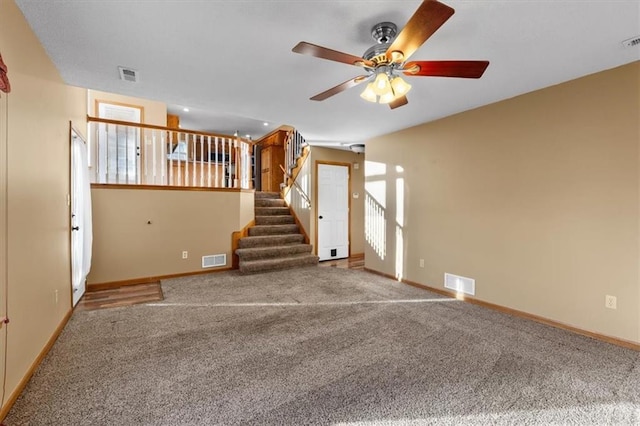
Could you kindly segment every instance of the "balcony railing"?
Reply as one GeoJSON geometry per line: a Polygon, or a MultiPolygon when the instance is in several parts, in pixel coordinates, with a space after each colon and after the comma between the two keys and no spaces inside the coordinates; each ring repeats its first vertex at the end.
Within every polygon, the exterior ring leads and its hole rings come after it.
{"type": "Polygon", "coordinates": [[[89,157],[92,183],[222,188],[233,188],[250,189],[254,187],[253,170],[253,144],[250,140],[234,136],[198,132],[164,127],[88,117],[89,127],[89,157]]]}

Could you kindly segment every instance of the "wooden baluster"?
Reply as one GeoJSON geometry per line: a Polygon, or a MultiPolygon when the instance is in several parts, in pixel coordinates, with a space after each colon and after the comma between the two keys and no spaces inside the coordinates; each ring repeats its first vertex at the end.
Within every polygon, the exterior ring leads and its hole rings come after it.
{"type": "Polygon", "coordinates": [[[130,183],[129,170],[129,130],[130,130],[127,126],[123,126],[124,128],[125,150],[124,148],[125,162],[125,183],[128,184],[130,183]]]}
{"type": "Polygon", "coordinates": [[[193,160],[192,181],[192,186],[197,186],[196,181],[197,183],[197,161],[196,156],[197,158],[196,151],[197,147],[196,136],[195,134],[192,134],[192,156],[193,160]]]}
{"type": "Polygon", "coordinates": [[[160,179],[159,181],[161,185],[165,185],[166,167],[166,158],[167,158],[166,154],[167,146],[166,148],[165,132],[161,130],[159,134],[160,136],[160,143],[161,157],[162,161],[160,161],[160,179]]]}
{"type": "Polygon", "coordinates": [[[189,186],[190,167],[189,166],[189,141],[190,139],[189,134],[185,134],[185,141],[186,145],[185,152],[185,171],[184,186],[189,186]]]}
{"type": "Polygon", "coordinates": [[[237,187],[238,183],[239,175],[238,177],[239,161],[239,141],[237,137],[232,141],[233,151],[232,149],[233,155],[233,174],[234,178],[231,183],[232,183],[232,187],[237,187]]]}
{"type": "Polygon", "coordinates": [[[135,174],[134,177],[136,184],[142,184],[146,178],[144,170],[146,171],[146,166],[144,161],[146,157],[144,154],[145,147],[143,139],[144,131],[141,129],[137,129],[133,128],[135,134],[134,143],[133,158],[135,174]],[[138,168],[138,162],[140,165],[138,168]]]}
{"type": "MultiPolygon", "coordinates": [[[[120,183],[120,174],[121,176],[122,172],[120,169],[120,141],[121,129],[120,131],[121,126],[116,126],[116,183],[120,183]]],[[[125,180],[126,178],[126,173],[125,175],[125,180]]]]}
{"type": "Polygon", "coordinates": [[[177,168],[178,182],[178,186],[182,186],[182,180],[183,176],[182,167],[182,156],[181,158],[182,153],[181,146],[180,145],[182,137],[182,133],[178,133],[178,141],[176,147],[176,151],[178,151],[177,156],[177,168]]]}
{"type": "Polygon", "coordinates": [[[104,138],[103,142],[105,153],[105,158],[104,171],[105,179],[104,183],[111,183],[109,179],[110,179],[109,170],[110,172],[109,163],[111,158],[110,154],[109,137],[109,125],[105,124],[104,127],[104,138]]]}
{"type": "Polygon", "coordinates": [[[207,187],[211,187],[211,137],[209,134],[208,139],[207,160],[207,187]]]}
{"type": "Polygon", "coordinates": [[[225,138],[222,138],[222,186],[226,188],[226,167],[225,162],[226,164],[225,157],[225,146],[226,142],[225,138]]]}
{"type": "MultiPolygon", "coordinates": [[[[236,137],[232,142],[233,150],[231,150],[233,153],[233,175],[229,175],[234,177],[231,182],[231,183],[234,188],[238,186],[238,174],[237,172],[239,164],[238,151],[238,138],[236,137]]],[[[231,160],[231,154],[230,156],[230,162],[231,160]]]]}
{"type": "Polygon", "coordinates": [[[169,163],[168,168],[169,166],[168,175],[169,179],[168,183],[172,186],[175,185],[174,169],[173,164],[174,141],[173,138],[174,138],[174,134],[173,132],[169,132],[169,144],[170,142],[169,148],[170,152],[169,157],[169,163]]]}
{"type": "Polygon", "coordinates": [[[218,155],[218,151],[219,139],[216,135],[215,140],[215,157],[214,161],[215,169],[215,187],[219,187],[219,174],[218,155]]]}

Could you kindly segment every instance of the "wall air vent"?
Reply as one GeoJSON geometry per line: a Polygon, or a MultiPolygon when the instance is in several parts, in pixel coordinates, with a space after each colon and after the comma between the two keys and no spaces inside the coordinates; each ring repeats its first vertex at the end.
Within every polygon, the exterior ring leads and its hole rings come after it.
{"type": "Polygon", "coordinates": [[[215,255],[208,255],[202,257],[202,268],[208,268],[224,266],[226,265],[226,254],[219,254],[215,255]]]}
{"type": "Polygon", "coordinates": [[[455,275],[447,273],[445,273],[444,280],[444,284],[445,288],[456,291],[458,293],[462,293],[470,295],[475,295],[475,280],[473,279],[455,275]]]}
{"type": "Polygon", "coordinates": [[[120,79],[125,81],[132,82],[138,82],[139,74],[136,70],[119,66],[118,69],[119,71],[120,79]]]}
{"type": "Polygon", "coordinates": [[[622,43],[625,48],[631,47],[638,46],[640,45],[640,34],[639,36],[633,37],[629,39],[623,41],[622,43]]]}

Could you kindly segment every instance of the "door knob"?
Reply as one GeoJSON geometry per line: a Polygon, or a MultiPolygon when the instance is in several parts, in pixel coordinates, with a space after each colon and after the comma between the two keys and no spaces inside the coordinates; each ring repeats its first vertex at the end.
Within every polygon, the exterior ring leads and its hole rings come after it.
{"type": "Polygon", "coordinates": [[[71,228],[73,232],[74,231],[78,231],[80,229],[79,226],[76,226],[71,228]]]}
{"type": "Polygon", "coordinates": [[[323,219],[323,215],[322,217],[320,214],[319,219],[323,219]]]}

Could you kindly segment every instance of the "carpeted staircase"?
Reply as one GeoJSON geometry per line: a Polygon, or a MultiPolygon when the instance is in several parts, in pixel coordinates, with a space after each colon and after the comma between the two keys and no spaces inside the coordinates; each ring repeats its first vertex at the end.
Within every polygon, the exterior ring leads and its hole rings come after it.
{"type": "Polygon", "coordinates": [[[312,254],[312,246],[304,243],[304,237],[300,232],[289,209],[281,198],[279,193],[263,192],[255,192],[255,226],[248,229],[249,236],[239,240],[239,248],[235,251],[239,258],[239,269],[242,274],[254,273],[312,265],[317,265],[318,257],[312,254]]]}

